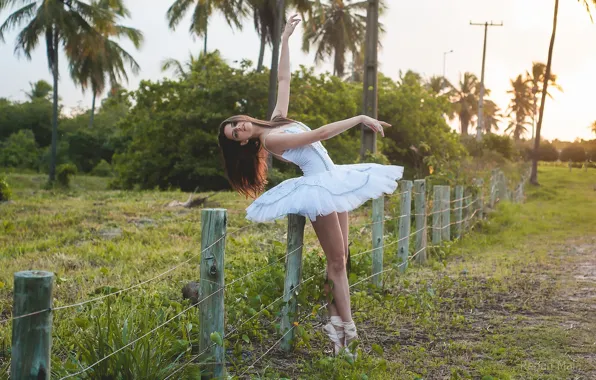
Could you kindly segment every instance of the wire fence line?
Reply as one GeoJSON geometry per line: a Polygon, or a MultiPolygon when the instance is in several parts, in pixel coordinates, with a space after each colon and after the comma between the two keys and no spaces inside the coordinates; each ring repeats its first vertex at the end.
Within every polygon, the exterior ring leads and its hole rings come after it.
{"type": "Polygon", "coordinates": [[[251,224],[237,229],[229,233],[225,233],[214,242],[198,253],[193,255],[188,259],[178,264],[159,274],[141,282],[120,290],[86,300],[71,304],[55,307],[47,308],[33,312],[0,320],[0,324],[14,320],[32,316],[47,312],[50,312],[68,309],[85,305],[91,303],[99,301],[103,299],[123,293],[142,286],[146,284],[161,278],[193,260],[194,259],[210,249],[228,236],[231,236],[252,226],[251,224]]]}
{"type": "MultiPolygon", "coordinates": [[[[218,293],[223,293],[233,285],[278,264],[305,247],[304,243],[299,246],[263,266],[259,267],[228,283],[223,285],[216,282],[201,278],[201,281],[205,281],[221,286],[217,290],[190,305],[177,314],[163,322],[144,334],[77,372],[61,377],[60,380],[71,378],[83,374],[122,351],[154,333],[193,308],[198,306],[218,293]]],[[[428,225],[427,218],[438,213],[449,212],[467,209],[477,204],[477,198],[463,206],[451,208],[450,205],[470,199],[475,196],[471,194],[448,202],[441,200],[441,204],[447,203],[448,207],[428,213],[428,206],[424,213],[418,214],[403,213],[394,217],[371,223],[354,226],[358,228],[382,223],[392,220],[415,216],[421,216],[425,217],[422,227],[408,234],[380,247],[370,249],[351,256],[355,258],[402,242],[420,234],[424,234],[432,230],[443,230],[454,225],[467,225],[473,219],[480,210],[481,205],[465,218],[461,218],[461,212],[458,220],[438,227],[428,225]]],[[[226,238],[257,224],[250,224],[230,232],[225,232],[206,248],[165,271],[141,282],[120,290],[69,305],[43,309],[38,311],[1,320],[0,323],[11,321],[39,314],[81,306],[132,290],[153,281],[160,279],[204,253],[226,238]]],[[[313,280],[318,275],[326,270],[324,269],[303,280],[289,290],[266,305],[262,306],[260,310],[245,320],[241,321],[226,334],[222,334],[226,340],[235,336],[243,326],[261,316],[267,310],[303,285],[313,280]]],[[[375,269],[373,274],[362,279],[349,286],[350,289],[372,278],[403,267],[425,250],[434,246],[427,246],[426,239],[423,239],[421,247],[414,254],[406,256],[405,260],[399,264],[380,271],[375,269]]],[[[296,325],[294,323],[285,333],[241,374],[242,376],[263,358],[289,334],[293,331],[296,325]]],[[[206,352],[214,347],[215,343],[209,345],[165,378],[168,379],[183,369],[206,352]]],[[[315,314],[328,304],[320,306],[315,314]]],[[[418,193],[410,192],[414,194],[430,194],[430,192],[418,193]]],[[[269,325],[273,324],[277,318],[271,321],[269,325]]],[[[491,188],[491,194],[495,187],[494,184],[491,188]]],[[[307,316],[297,323],[302,323],[307,316]]],[[[396,195],[408,194],[403,192],[396,195]]],[[[483,199],[482,193],[479,199],[483,199]]],[[[499,197],[494,197],[499,201],[499,197]]]]}

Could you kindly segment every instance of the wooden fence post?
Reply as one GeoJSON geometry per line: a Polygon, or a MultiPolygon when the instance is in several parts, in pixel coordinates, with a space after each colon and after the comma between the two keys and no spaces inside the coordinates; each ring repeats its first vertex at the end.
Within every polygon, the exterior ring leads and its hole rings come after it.
{"type": "Polygon", "coordinates": [[[398,246],[398,261],[400,265],[399,270],[402,274],[405,272],[408,266],[409,250],[409,240],[411,220],[411,203],[412,181],[402,181],[403,187],[402,195],[400,205],[399,232],[398,235],[399,239],[398,246]]]}
{"type": "Polygon", "coordinates": [[[492,170],[491,174],[490,183],[490,194],[489,207],[493,210],[497,201],[497,191],[498,193],[497,187],[498,179],[496,170],[492,170]]]}
{"type": "Polygon", "coordinates": [[[442,236],[442,240],[447,241],[451,241],[450,216],[451,210],[450,193],[451,189],[450,186],[442,186],[442,200],[443,198],[442,207],[442,218],[441,216],[442,224],[442,230],[441,228],[442,236]]]}
{"type": "Polygon", "coordinates": [[[210,334],[217,333],[223,340],[224,334],[224,297],[225,239],[227,224],[227,209],[203,209],[201,213],[201,243],[200,288],[202,300],[199,306],[200,314],[199,322],[200,326],[199,348],[201,352],[205,351],[204,356],[206,361],[212,363],[205,366],[206,371],[201,377],[208,378],[225,378],[225,354],[224,347],[219,345],[213,345],[210,334]]]}
{"type": "MultiPolygon", "coordinates": [[[[483,189],[484,180],[479,178],[476,182],[476,189],[477,189],[474,201],[475,207],[477,207],[478,213],[478,219],[482,220],[484,216],[483,214],[484,210],[484,206],[483,189]]],[[[467,214],[472,215],[472,213],[469,209],[467,214]]]]}
{"type": "Polygon", "coordinates": [[[375,274],[372,279],[373,284],[379,287],[382,287],[382,275],[376,275],[383,271],[383,260],[384,252],[383,248],[384,226],[384,198],[382,195],[381,197],[373,200],[373,212],[372,219],[373,223],[372,230],[372,243],[373,251],[372,256],[373,264],[372,273],[375,274]]]}
{"type": "Polygon", "coordinates": [[[441,186],[435,185],[433,188],[433,207],[432,230],[432,245],[441,245],[441,213],[442,199],[441,186]]]}
{"type": "MultiPolygon", "coordinates": [[[[290,214],[288,218],[287,243],[287,255],[283,298],[285,306],[282,311],[282,318],[280,328],[281,333],[285,334],[289,329],[293,329],[294,325],[298,318],[297,311],[297,291],[293,290],[301,283],[302,277],[302,260],[305,219],[302,215],[290,214]]],[[[294,329],[283,337],[281,345],[283,350],[287,352],[292,349],[294,334],[294,329]]]]}
{"type": "Polygon", "coordinates": [[[416,225],[415,250],[417,254],[415,258],[418,263],[423,264],[426,262],[427,258],[426,250],[427,242],[427,226],[426,203],[426,180],[423,179],[414,181],[415,203],[415,214],[416,212],[415,221],[416,225]]]}
{"type": "Polygon", "coordinates": [[[456,233],[455,237],[458,239],[461,239],[463,232],[462,216],[463,212],[463,207],[464,187],[458,184],[455,188],[454,217],[455,215],[456,228],[456,233]]]}
{"type": "Polygon", "coordinates": [[[507,189],[508,191],[507,182],[505,175],[502,171],[499,171],[498,191],[498,195],[499,201],[506,201],[508,198],[507,189]]]}
{"type": "Polygon", "coordinates": [[[10,374],[10,379],[35,379],[46,380],[50,379],[51,368],[52,312],[53,273],[42,271],[25,271],[14,273],[13,315],[18,318],[13,319],[12,332],[12,356],[10,374]],[[21,318],[17,317],[42,310],[45,312],[21,318]]]}

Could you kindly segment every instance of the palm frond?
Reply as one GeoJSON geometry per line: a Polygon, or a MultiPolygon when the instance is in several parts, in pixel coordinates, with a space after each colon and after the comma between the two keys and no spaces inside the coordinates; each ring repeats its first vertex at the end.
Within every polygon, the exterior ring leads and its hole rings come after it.
{"type": "MultiPolygon", "coordinates": [[[[0,42],[5,42],[4,33],[20,25],[27,20],[33,17],[36,13],[36,3],[32,3],[27,5],[26,5],[9,15],[5,21],[0,27],[0,42]]],[[[0,11],[3,7],[0,3],[0,11]]]]}
{"type": "Polygon", "coordinates": [[[166,16],[168,21],[168,25],[170,29],[174,30],[188,11],[191,5],[193,4],[194,0],[175,0],[174,2],[167,11],[166,16]]]}

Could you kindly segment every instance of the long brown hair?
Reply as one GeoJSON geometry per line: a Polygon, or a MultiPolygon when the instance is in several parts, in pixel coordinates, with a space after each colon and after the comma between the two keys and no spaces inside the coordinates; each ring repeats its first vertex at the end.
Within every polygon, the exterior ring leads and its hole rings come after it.
{"type": "Polygon", "coordinates": [[[224,131],[226,125],[231,123],[233,127],[239,122],[250,122],[255,125],[265,128],[275,128],[292,123],[294,120],[279,116],[274,117],[271,121],[260,120],[244,115],[237,115],[224,120],[220,125],[218,139],[223,158],[225,170],[228,180],[233,189],[244,195],[256,198],[260,193],[264,191],[267,180],[267,154],[266,150],[262,148],[260,140],[257,138],[249,140],[247,144],[243,145],[238,141],[229,139],[225,136],[224,131]]]}

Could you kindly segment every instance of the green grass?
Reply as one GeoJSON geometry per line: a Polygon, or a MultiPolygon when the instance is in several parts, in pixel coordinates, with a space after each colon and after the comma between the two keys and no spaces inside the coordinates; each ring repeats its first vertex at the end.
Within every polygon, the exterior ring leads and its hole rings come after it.
{"type": "MultiPolygon", "coordinates": [[[[355,287],[352,297],[354,313],[361,336],[360,357],[356,363],[328,356],[320,330],[321,312],[297,327],[296,352],[286,356],[275,349],[250,372],[255,377],[387,379],[542,379],[595,378],[594,347],[595,278],[582,276],[582,270],[594,266],[596,209],[594,205],[596,172],[540,166],[540,187],[527,186],[527,201],[522,205],[503,203],[461,241],[433,250],[428,266],[412,266],[407,275],[387,274],[383,292],[372,288],[368,282],[355,287]]],[[[11,173],[6,177],[13,190],[13,203],[0,205],[0,320],[12,312],[12,274],[19,270],[42,269],[56,272],[55,306],[70,304],[138,283],[191,258],[190,262],[158,280],[115,297],[76,308],[57,311],[54,316],[53,377],[59,377],[91,363],[153,328],[190,305],[179,292],[186,283],[198,280],[200,257],[200,209],[167,208],[170,200],[186,200],[188,194],[177,192],[131,192],[107,190],[107,179],[76,175],[69,190],[41,190],[47,178],[43,175],[11,173]]],[[[282,294],[284,265],[273,263],[285,254],[285,221],[269,225],[254,225],[228,238],[226,250],[226,283],[269,263],[269,268],[226,289],[226,325],[237,326],[282,294]]],[[[161,379],[197,352],[198,316],[194,309],[97,367],[91,378],[161,379]]],[[[277,316],[282,306],[279,302],[226,339],[230,374],[239,374],[278,339],[277,316]]],[[[321,291],[323,257],[311,227],[306,228],[304,278],[320,273],[298,293],[303,314],[323,303],[321,291]]],[[[230,193],[219,193],[208,201],[207,207],[225,207],[230,211],[228,231],[248,225],[242,211],[250,202],[230,193]]],[[[357,226],[370,220],[367,206],[351,217],[352,253],[370,248],[370,229],[357,226]]],[[[10,356],[10,326],[0,324],[0,379],[6,372],[10,356]]],[[[371,258],[367,254],[355,260],[351,283],[370,274],[371,258]]],[[[194,377],[201,367],[193,364],[179,378],[194,377]]],[[[388,223],[386,242],[395,241],[394,224],[388,223]]],[[[388,248],[385,265],[391,265],[396,255],[388,248]]]]}

